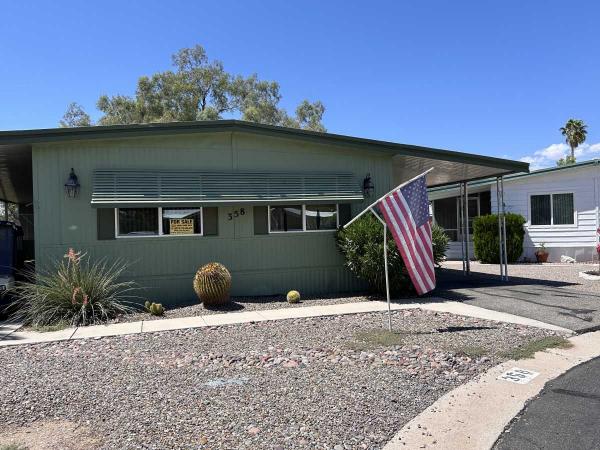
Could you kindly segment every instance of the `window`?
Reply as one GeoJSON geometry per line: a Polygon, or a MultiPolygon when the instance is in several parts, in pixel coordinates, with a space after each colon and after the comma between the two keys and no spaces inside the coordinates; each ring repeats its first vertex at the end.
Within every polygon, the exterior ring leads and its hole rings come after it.
{"type": "Polygon", "coordinates": [[[305,205],[305,212],[306,230],[335,230],[337,227],[337,205],[333,204],[329,205],[305,205]]]}
{"type": "Polygon", "coordinates": [[[157,236],[180,235],[202,235],[202,231],[203,220],[201,207],[174,207],[160,208],[119,208],[115,210],[116,232],[116,237],[138,237],[157,236]]]}
{"type": "Polygon", "coordinates": [[[154,208],[119,208],[118,213],[117,236],[150,236],[159,234],[158,213],[158,209],[154,208]]]}
{"type": "Polygon", "coordinates": [[[286,205],[269,207],[269,231],[272,233],[295,231],[320,231],[335,230],[339,224],[338,204],[315,204],[313,205],[286,205]]]}
{"type": "Polygon", "coordinates": [[[567,193],[565,194],[553,194],[552,196],[553,212],[552,216],[554,225],[574,224],[574,201],[572,193],[567,193]]]}
{"type": "Polygon", "coordinates": [[[164,235],[185,235],[202,234],[202,213],[201,208],[162,208],[162,230],[164,235]]]}
{"type": "Polygon", "coordinates": [[[530,200],[531,214],[531,225],[567,225],[574,224],[574,197],[573,193],[561,193],[556,194],[532,195],[530,200]]]}
{"type": "Polygon", "coordinates": [[[302,219],[302,205],[288,205],[284,206],[278,206],[269,208],[270,218],[270,232],[301,231],[303,230],[302,219]]]}

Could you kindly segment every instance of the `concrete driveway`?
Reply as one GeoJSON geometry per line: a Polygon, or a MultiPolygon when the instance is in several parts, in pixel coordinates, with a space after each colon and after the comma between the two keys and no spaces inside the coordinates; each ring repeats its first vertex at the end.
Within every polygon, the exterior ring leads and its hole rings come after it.
{"type": "Polygon", "coordinates": [[[468,304],[530,318],[560,326],[580,333],[600,329],[600,282],[589,282],[578,277],[579,271],[589,270],[593,267],[589,265],[509,265],[509,282],[500,281],[498,266],[473,263],[471,276],[463,276],[461,263],[448,262],[438,274],[438,287],[432,295],[448,299],[461,301],[468,304]]]}

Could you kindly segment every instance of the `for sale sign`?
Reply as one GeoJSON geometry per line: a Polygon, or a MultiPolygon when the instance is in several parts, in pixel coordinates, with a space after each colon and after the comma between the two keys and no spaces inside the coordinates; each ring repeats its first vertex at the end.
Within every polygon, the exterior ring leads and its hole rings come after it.
{"type": "Polygon", "coordinates": [[[194,219],[170,219],[169,226],[170,234],[174,235],[193,234],[194,232],[194,219]]]}

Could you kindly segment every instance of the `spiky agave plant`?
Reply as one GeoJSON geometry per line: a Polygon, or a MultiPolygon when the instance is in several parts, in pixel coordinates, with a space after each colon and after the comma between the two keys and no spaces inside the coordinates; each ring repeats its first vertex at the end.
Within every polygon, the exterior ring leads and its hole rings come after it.
{"type": "Polygon", "coordinates": [[[200,300],[207,307],[212,307],[224,305],[229,301],[229,293],[231,285],[231,275],[225,266],[219,263],[213,262],[202,266],[196,273],[193,284],[194,289],[200,300]]]}
{"type": "Polygon", "coordinates": [[[128,266],[122,259],[110,263],[105,259],[93,262],[86,254],[77,253],[71,248],[62,260],[54,262],[51,267],[26,274],[26,281],[17,282],[12,291],[16,299],[11,305],[11,317],[33,326],[44,326],[67,322],[72,326],[80,326],[105,322],[121,314],[132,312],[136,309],[133,300],[138,297],[133,293],[139,289],[133,281],[118,281],[128,266]]]}

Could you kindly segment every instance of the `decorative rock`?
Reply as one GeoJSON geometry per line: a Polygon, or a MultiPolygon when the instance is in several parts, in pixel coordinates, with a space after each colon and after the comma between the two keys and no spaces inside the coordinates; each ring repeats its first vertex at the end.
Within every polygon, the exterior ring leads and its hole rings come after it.
{"type": "Polygon", "coordinates": [[[67,341],[0,349],[2,380],[0,384],[0,422],[7,428],[42,426],[47,419],[77,423],[93,416],[93,429],[103,440],[105,449],[140,448],[156,449],[173,448],[267,448],[381,448],[409,420],[460,383],[459,377],[466,381],[501,361],[503,352],[535,339],[554,334],[550,331],[454,316],[446,313],[435,315],[416,310],[409,315],[395,311],[392,316],[394,327],[403,331],[402,344],[389,346],[359,341],[358,335],[381,329],[384,313],[294,319],[210,327],[89,340],[67,341]],[[460,350],[475,344],[490,353],[480,358],[463,358],[460,350]],[[471,326],[476,323],[485,328],[440,334],[434,330],[451,326],[471,326]]]}
{"type": "Polygon", "coordinates": [[[254,436],[255,435],[256,435],[261,431],[260,428],[253,426],[248,428],[248,433],[254,436]]]}

